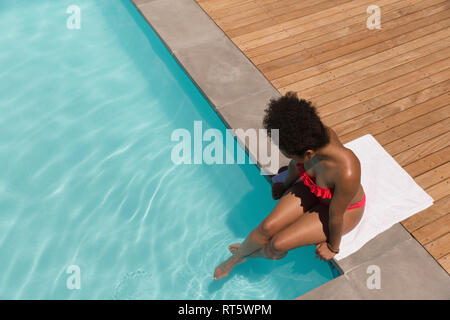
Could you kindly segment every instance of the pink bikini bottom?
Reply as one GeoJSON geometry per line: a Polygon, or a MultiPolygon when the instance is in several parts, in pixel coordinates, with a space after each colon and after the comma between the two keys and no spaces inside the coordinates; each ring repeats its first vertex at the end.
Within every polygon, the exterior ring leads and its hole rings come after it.
{"type": "MultiPolygon", "coordinates": [[[[366,199],[365,192],[363,197],[364,198],[360,201],[356,203],[352,204],[351,204],[345,209],[348,210],[354,209],[365,206],[366,199]]],[[[324,201],[320,198],[319,197],[319,202],[327,206],[330,204],[324,201]]]]}

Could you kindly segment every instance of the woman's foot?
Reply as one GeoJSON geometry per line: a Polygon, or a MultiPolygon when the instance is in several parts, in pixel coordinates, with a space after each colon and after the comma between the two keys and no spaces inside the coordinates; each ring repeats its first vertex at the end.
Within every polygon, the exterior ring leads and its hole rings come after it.
{"type": "MultiPolygon", "coordinates": [[[[236,244],[232,244],[228,247],[230,252],[233,254],[235,254],[240,246],[242,244],[238,243],[234,243],[236,244]]],[[[260,254],[262,253],[262,249],[258,250],[257,250],[251,254],[246,257],[254,258],[259,257],[264,257],[260,254]]]]}
{"type": "MultiPolygon", "coordinates": [[[[254,258],[263,258],[276,260],[284,258],[287,254],[286,252],[281,254],[277,256],[272,256],[268,257],[265,252],[264,247],[260,249],[247,256],[247,257],[254,258]]],[[[235,254],[240,246],[240,243],[235,243],[237,244],[231,244],[229,247],[229,251],[233,254],[235,254]]]]}
{"type": "Polygon", "coordinates": [[[237,243],[229,245],[229,247],[228,247],[230,252],[233,254],[235,254],[238,249],[239,248],[241,244],[240,243],[237,243]]]}
{"type": "Polygon", "coordinates": [[[225,261],[220,264],[220,265],[216,267],[214,274],[214,280],[218,280],[227,276],[228,276],[232,269],[237,265],[246,261],[246,257],[237,257],[233,255],[225,261]]]}

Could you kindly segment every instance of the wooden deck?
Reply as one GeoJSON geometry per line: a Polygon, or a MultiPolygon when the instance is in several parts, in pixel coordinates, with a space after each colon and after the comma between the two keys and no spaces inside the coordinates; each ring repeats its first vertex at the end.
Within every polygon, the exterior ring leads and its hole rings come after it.
{"type": "Polygon", "coordinates": [[[441,265],[450,274],[450,149],[449,145],[450,137],[450,0],[318,0],[301,1],[295,0],[196,0],[201,6],[282,94],[291,90],[315,103],[325,124],[333,127],[344,143],[368,133],[372,134],[395,159],[436,202],[433,206],[403,221],[403,225],[441,265]],[[367,7],[376,3],[381,9],[381,29],[370,30],[366,27],[367,7]]]}

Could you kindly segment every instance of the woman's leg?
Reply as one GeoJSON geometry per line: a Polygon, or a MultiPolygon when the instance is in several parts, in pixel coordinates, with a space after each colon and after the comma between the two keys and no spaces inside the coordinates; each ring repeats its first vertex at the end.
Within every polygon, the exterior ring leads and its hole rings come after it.
{"type": "Polygon", "coordinates": [[[310,192],[308,188],[301,183],[297,183],[287,190],[278,202],[273,210],[249,235],[230,258],[223,262],[215,269],[214,276],[216,280],[227,276],[234,266],[244,261],[246,257],[264,247],[274,235],[294,222],[317,202],[317,198],[310,192]]]}
{"type": "MultiPolygon", "coordinates": [[[[307,245],[317,244],[326,241],[328,238],[329,232],[328,227],[329,207],[319,203],[314,206],[293,223],[273,236],[264,250],[269,258],[284,256],[290,250],[307,245]]],[[[348,210],[344,213],[343,230],[343,235],[354,229],[361,219],[364,211],[364,207],[348,210]]]]}

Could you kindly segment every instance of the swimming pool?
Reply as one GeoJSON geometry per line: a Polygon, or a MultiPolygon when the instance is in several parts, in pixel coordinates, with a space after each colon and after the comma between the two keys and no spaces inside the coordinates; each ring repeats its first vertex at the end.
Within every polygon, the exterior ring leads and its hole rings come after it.
{"type": "Polygon", "coordinates": [[[63,0],[22,1],[0,2],[0,28],[7,31],[0,36],[0,158],[0,299],[292,299],[334,278],[336,274],[329,264],[315,258],[313,246],[293,250],[285,259],[274,261],[254,259],[236,267],[227,279],[213,281],[214,268],[228,256],[227,244],[241,241],[277,204],[271,199],[270,185],[255,165],[174,165],[171,161],[171,133],[180,127],[192,131],[194,121],[202,121],[203,129],[216,128],[225,133],[226,128],[205,99],[129,1],[102,1],[80,0],[75,3],[81,8],[81,29],[67,30],[67,8],[74,2],[63,0]],[[72,276],[71,265],[79,269],[80,288],[71,288],[66,281],[72,276]]]}

